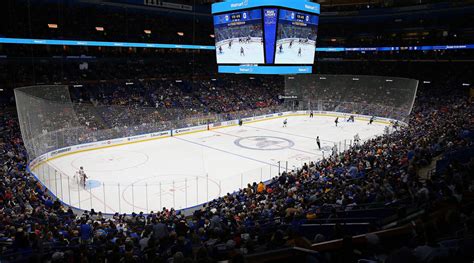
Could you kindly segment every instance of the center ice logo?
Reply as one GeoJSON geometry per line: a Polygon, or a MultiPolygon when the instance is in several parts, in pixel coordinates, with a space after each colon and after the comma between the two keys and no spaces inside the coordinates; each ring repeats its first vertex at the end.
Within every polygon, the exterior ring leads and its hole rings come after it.
{"type": "Polygon", "coordinates": [[[294,146],[294,142],[285,138],[269,136],[253,136],[247,137],[237,139],[234,144],[240,147],[253,150],[280,150],[290,148],[294,146]]]}

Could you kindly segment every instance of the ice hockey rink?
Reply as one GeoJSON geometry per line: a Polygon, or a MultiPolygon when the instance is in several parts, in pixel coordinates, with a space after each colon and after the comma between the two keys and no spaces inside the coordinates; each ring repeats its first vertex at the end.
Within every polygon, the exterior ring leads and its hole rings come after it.
{"type": "Polygon", "coordinates": [[[281,40],[277,41],[275,56],[275,64],[313,64],[313,61],[315,53],[315,48],[314,41],[310,41],[310,43],[299,43],[296,39],[290,49],[289,45],[289,41],[290,40],[286,39],[281,40]],[[283,52],[280,53],[279,48],[281,43],[283,43],[283,52]],[[302,51],[300,56],[298,56],[298,51],[300,47],[302,51]]]}
{"type": "Polygon", "coordinates": [[[217,43],[216,48],[217,63],[222,64],[264,64],[264,49],[263,45],[260,40],[254,40],[250,43],[239,43],[238,39],[234,39],[231,48],[229,48],[228,43],[217,43]],[[242,46],[244,50],[244,56],[240,52],[242,46]],[[222,53],[219,52],[219,46],[222,46],[222,53]]]}
{"type": "Polygon", "coordinates": [[[241,126],[227,127],[141,142],[70,154],[50,161],[35,170],[36,176],[41,180],[45,180],[45,173],[54,174],[45,184],[64,202],[74,207],[88,210],[92,207],[97,211],[112,213],[150,212],[159,210],[163,207],[186,208],[198,205],[241,188],[249,183],[269,180],[280,172],[294,169],[306,162],[316,161],[330,154],[332,146],[348,147],[355,134],[359,134],[362,141],[383,133],[386,123],[376,121],[370,126],[366,120],[357,120],[353,123],[347,122],[342,117],[337,128],[334,123],[334,117],[324,116],[293,116],[288,118],[288,127],[283,127],[283,118],[248,123],[241,126]],[[74,174],[82,166],[89,178],[85,188],[77,186],[72,179],[74,174]],[[317,135],[321,138],[322,150],[318,150],[315,139],[317,135]]]}

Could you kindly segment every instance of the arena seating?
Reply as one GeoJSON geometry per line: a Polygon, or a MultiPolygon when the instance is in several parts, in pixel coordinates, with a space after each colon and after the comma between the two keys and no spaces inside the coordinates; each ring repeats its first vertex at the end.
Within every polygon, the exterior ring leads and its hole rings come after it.
{"type": "MultiPolygon", "coordinates": [[[[234,76],[217,74],[213,51],[163,50],[124,48],[14,45],[3,44],[0,50],[0,262],[340,262],[472,262],[474,258],[473,243],[474,225],[473,92],[470,86],[474,83],[471,51],[383,52],[318,52],[314,69],[319,74],[375,75],[420,79],[416,101],[408,125],[391,134],[379,136],[339,154],[320,161],[311,161],[265,182],[251,182],[240,190],[211,201],[187,216],[171,207],[148,213],[104,215],[101,211],[75,211],[52,197],[27,169],[28,157],[22,138],[15,107],[14,88],[31,85],[52,84],[67,84],[81,124],[87,128],[84,140],[92,139],[94,130],[129,126],[129,134],[141,133],[158,127],[134,128],[144,123],[160,122],[168,128],[169,115],[147,115],[148,110],[160,112],[179,110],[183,115],[203,113],[223,113],[229,119],[251,112],[270,111],[283,104],[278,97],[284,90],[283,76],[234,76]]],[[[7,1],[2,4],[6,22],[0,25],[2,37],[19,37],[213,45],[211,19],[198,13],[195,17],[161,10],[155,11],[120,6],[113,8],[69,1],[59,4],[53,1],[7,1]],[[47,28],[47,23],[57,23],[60,29],[47,28]],[[95,26],[104,26],[105,32],[96,31],[95,26]],[[151,29],[152,35],[144,33],[143,29],[151,29]]],[[[349,23],[351,14],[367,17],[381,9],[381,16],[392,18],[405,8],[426,8],[407,1],[354,1],[340,0],[323,5],[329,23],[321,27],[322,42],[327,46],[457,44],[472,40],[471,13],[443,20],[429,14],[443,7],[464,10],[465,4],[458,1],[436,5],[436,1],[422,1],[428,10],[426,20],[420,19],[386,23],[376,22],[370,27],[349,23]],[[404,39],[405,27],[431,33],[425,39],[404,39]]],[[[336,101],[328,109],[348,110],[336,101]]],[[[191,4],[186,0],[176,0],[180,3],[191,4]]]]}

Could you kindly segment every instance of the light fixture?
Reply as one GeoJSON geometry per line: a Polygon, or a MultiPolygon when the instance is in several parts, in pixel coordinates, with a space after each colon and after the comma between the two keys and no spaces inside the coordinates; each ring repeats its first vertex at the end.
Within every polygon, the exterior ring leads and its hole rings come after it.
{"type": "Polygon", "coordinates": [[[53,23],[49,24],[47,24],[48,26],[48,28],[53,29],[57,29],[58,27],[58,25],[53,23]]]}
{"type": "Polygon", "coordinates": [[[176,33],[180,36],[184,36],[184,32],[178,32],[176,33]]]}
{"type": "Polygon", "coordinates": [[[211,39],[212,38],[215,38],[215,35],[214,34],[210,34],[211,39]]]}
{"type": "Polygon", "coordinates": [[[95,27],[96,31],[104,31],[104,27],[95,27]]]}
{"type": "Polygon", "coordinates": [[[151,30],[146,29],[145,28],[144,33],[150,35],[151,34],[151,30]]]}

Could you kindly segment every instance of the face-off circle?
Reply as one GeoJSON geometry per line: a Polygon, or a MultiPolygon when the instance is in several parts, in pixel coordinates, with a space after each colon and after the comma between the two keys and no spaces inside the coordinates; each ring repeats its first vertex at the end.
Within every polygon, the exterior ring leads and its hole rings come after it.
{"type": "Polygon", "coordinates": [[[287,149],[293,147],[295,143],[288,139],[280,137],[266,136],[252,136],[240,138],[234,141],[234,144],[238,146],[246,149],[255,150],[270,151],[287,149]]]}

